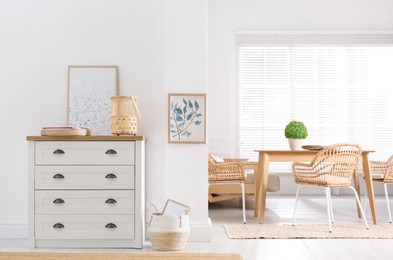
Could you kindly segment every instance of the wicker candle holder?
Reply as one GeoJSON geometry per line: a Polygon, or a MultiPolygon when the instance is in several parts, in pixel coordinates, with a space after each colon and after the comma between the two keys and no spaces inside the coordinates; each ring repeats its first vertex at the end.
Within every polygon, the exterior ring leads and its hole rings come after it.
{"type": "Polygon", "coordinates": [[[121,135],[136,135],[138,130],[138,122],[140,119],[140,114],[137,105],[137,98],[133,96],[115,96],[111,98],[111,110],[112,134],[121,135]]]}

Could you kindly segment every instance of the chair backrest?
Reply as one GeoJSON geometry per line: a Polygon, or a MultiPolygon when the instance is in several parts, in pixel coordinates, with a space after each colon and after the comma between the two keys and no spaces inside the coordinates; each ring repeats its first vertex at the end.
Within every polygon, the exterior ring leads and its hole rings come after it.
{"type": "Polygon", "coordinates": [[[347,178],[351,178],[357,166],[362,150],[361,146],[357,144],[345,143],[338,143],[325,148],[317,154],[312,163],[316,169],[315,170],[320,173],[333,175],[347,178]]]}
{"type": "Polygon", "coordinates": [[[217,156],[213,155],[209,153],[208,156],[209,169],[215,165],[218,165],[216,164],[221,163],[225,161],[221,158],[217,156]]]}
{"type": "Polygon", "coordinates": [[[246,178],[244,167],[240,162],[226,162],[222,159],[213,155],[209,154],[208,157],[208,166],[209,182],[212,181],[220,181],[229,180],[233,181],[238,180],[245,180],[246,178]]]}
{"type": "Polygon", "coordinates": [[[215,159],[214,158],[211,154],[208,154],[208,169],[209,175],[213,170],[213,168],[216,163],[215,159]]]}
{"type": "Polygon", "coordinates": [[[381,173],[385,174],[384,175],[384,180],[385,182],[389,182],[392,183],[393,181],[393,155],[387,160],[386,165],[386,171],[381,173]]]}
{"type": "Polygon", "coordinates": [[[220,163],[224,162],[225,161],[221,158],[217,156],[213,155],[209,153],[208,156],[208,170],[209,174],[211,174],[215,173],[215,166],[219,164],[220,163]]]}
{"type": "Polygon", "coordinates": [[[388,159],[386,163],[388,164],[393,163],[393,155],[391,155],[388,159]]]}
{"type": "Polygon", "coordinates": [[[371,172],[374,178],[378,180],[382,180],[389,183],[393,182],[393,154],[386,162],[384,161],[370,161],[370,166],[371,172]]]}

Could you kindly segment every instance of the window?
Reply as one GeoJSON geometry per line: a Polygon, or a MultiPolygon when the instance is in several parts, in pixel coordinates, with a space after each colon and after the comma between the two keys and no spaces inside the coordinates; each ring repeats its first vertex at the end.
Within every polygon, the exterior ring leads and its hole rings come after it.
{"type": "Polygon", "coordinates": [[[359,143],[365,149],[378,151],[371,158],[385,160],[393,153],[393,105],[391,93],[393,89],[393,35],[386,34],[380,35],[376,34],[308,35],[301,34],[281,35],[256,34],[252,35],[239,33],[237,37],[238,67],[239,156],[257,160],[255,149],[289,149],[284,133],[285,125],[292,120],[303,121],[309,130],[305,144],[327,145],[346,141],[359,143]]]}

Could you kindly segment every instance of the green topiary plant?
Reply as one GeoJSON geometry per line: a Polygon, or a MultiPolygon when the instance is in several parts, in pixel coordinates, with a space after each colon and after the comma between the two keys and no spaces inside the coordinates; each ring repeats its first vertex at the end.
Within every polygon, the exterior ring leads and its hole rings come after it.
{"type": "Polygon", "coordinates": [[[301,122],[299,121],[291,121],[285,128],[285,136],[286,138],[299,139],[305,139],[308,135],[306,126],[301,122]]]}

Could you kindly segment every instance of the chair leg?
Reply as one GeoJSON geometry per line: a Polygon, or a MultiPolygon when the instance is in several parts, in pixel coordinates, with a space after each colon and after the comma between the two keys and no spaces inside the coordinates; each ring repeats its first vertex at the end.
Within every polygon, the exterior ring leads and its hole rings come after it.
{"type": "Polygon", "coordinates": [[[364,215],[366,213],[366,209],[367,195],[368,195],[366,190],[364,197],[363,205],[362,209],[363,208],[364,215]]]}
{"type": "Polygon", "coordinates": [[[331,218],[331,222],[333,223],[335,222],[334,217],[332,203],[331,193],[331,189],[330,188],[328,189],[329,195],[330,208],[331,218]]]}
{"type": "Polygon", "coordinates": [[[245,191],[244,182],[240,182],[241,187],[242,191],[242,202],[243,218],[243,223],[246,224],[246,218],[245,203],[245,191]]]}
{"type": "Polygon", "coordinates": [[[362,210],[360,200],[356,191],[352,186],[347,187],[349,188],[354,192],[356,199],[358,207],[360,207],[361,211],[362,217],[365,223],[367,229],[369,229],[369,226],[364,213],[363,208],[362,210]]]}
{"type": "Polygon", "coordinates": [[[295,219],[296,211],[298,200],[298,198],[301,186],[299,185],[297,189],[295,203],[293,217],[293,226],[295,226],[295,219]]]}
{"type": "Polygon", "coordinates": [[[329,224],[329,231],[331,234],[332,230],[331,214],[331,210],[330,206],[331,208],[330,195],[329,197],[330,192],[330,188],[328,187],[326,187],[325,190],[327,206],[327,212],[329,224]]]}
{"type": "Polygon", "coordinates": [[[389,222],[392,223],[392,220],[390,208],[388,194],[387,187],[387,183],[384,183],[385,196],[386,200],[387,206],[389,217],[389,222]]]}

